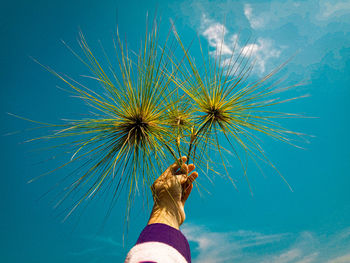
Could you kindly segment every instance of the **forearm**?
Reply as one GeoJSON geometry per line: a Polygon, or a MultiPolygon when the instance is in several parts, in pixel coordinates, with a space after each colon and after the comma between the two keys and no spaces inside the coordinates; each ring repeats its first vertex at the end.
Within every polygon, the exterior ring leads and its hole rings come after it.
{"type": "Polygon", "coordinates": [[[148,225],[156,223],[160,223],[168,225],[176,229],[179,229],[179,227],[183,222],[185,219],[185,215],[183,205],[180,203],[163,204],[159,204],[155,203],[152,210],[149,221],[148,220],[148,225]]]}
{"type": "Polygon", "coordinates": [[[154,201],[154,205],[147,225],[141,233],[135,246],[129,251],[125,263],[148,262],[191,263],[190,248],[188,242],[183,234],[179,230],[179,226],[184,222],[185,218],[184,205],[192,189],[192,182],[197,178],[198,174],[194,172],[188,176],[188,173],[194,170],[194,164],[186,165],[187,157],[182,157],[182,159],[176,162],[167,169],[153,184],[151,188],[154,201]],[[181,167],[178,163],[182,163],[181,167]]]}

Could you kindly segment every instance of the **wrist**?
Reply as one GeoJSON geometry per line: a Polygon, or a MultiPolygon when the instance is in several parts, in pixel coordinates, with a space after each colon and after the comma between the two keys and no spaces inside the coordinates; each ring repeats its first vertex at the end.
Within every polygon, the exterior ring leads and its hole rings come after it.
{"type": "Polygon", "coordinates": [[[148,222],[148,224],[161,223],[168,225],[176,229],[179,229],[179,226],[184,222],[185,218],[184,208],[181,202],[177,203],[172,203],[170,204],[159,204],[155,203],[152,210],[150,218],[148,222]]]}

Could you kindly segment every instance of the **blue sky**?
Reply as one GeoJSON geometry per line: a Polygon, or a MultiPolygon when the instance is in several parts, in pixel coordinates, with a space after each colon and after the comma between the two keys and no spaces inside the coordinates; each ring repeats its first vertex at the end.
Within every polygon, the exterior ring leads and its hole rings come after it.
{"type": "MultiPolygon", "coordinates": [[[[23,145],[24,140],[40,135],[45,131],[27,130],[36,126],[5,114],[9,112],[37,120],[53,122],[86,114],[86,106],[56,87],[64,84],[30,60],[30,56],[62,73],[78,78],[88,70],[74,58],[61,42],[62,39],[76,50],[79,28],[83,31],[91,45],[97,49],[99,39],[107,50],[111,47],[116,21],[122,34],[126,36],[131,46],[137,47],[144,29],[146,11],[160,13],[166,30],[170,19],[176,21],[176,28],[188,45],[197,33],[213,53],[217,43],[224,42],[223,51],[229,57],[237,37],[240,50],[251,48],[256,65],[251,78],[259,78],[294,55],[282,72],[286,79],[285,84],[305,83],[293,91],[293,95],[310,94],[309,98],[298,100],[282,107],[285,111],[301,113],[317,118],[294,119],[283,122],[288,128],[310,134],[309,143],[301,141],[302,150],[263,137],[262,144],[269,156],[293,188],[292,193],[278,175],[264,166],[265,177],[253,165],[249,165],[248,172],[254,195],[250,193],[238,162],[233,159],[229,172],[236,179],[238,191],[224,178],[213,176],[213,185],[204,176],[197,178],[211,193],[201,195],[195,190],[186,206],[187,219],[182,229],[190,242],[194,262],[212,262],[341,263],[350,262],[350,177],[350,141],[348,136],[350,105],[350,2],[345,0],[321,1],[131,1],[28,1],[4,2],[0,11],[1,49],[1,94],[0,116],[2,123],[1,134],[21,132],[1,137],[1,211],[1,262],[121,262],[147,221],[149,211],[144,209],[140,197],[136,200],[127,235],[123,246],[123,198],[101,231],[101,225],[108,205],[102,198],[93,202],[83,213],[79,212],[63,223],[64,212],[53,210],[55,195],[41,196],[70,170],[63,170],[30,184],[25,183],[30,179],[66,161],[71,156],[54,152],[36,150],[48,145],[42,142],[23,145]]],[[[194,56],[198,55],[198,50],[192,50],[194,56]]]]}

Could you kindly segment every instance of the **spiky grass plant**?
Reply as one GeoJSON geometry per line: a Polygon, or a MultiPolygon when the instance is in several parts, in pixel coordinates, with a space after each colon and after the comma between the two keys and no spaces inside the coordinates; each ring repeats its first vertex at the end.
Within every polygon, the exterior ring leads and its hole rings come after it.
{"type": "Polygon", "coordinates": [[[75,149],[70,161],[64,164],[60,168],[76,162],[80,163],[79,175],[65,188],[63,197],[58,201],[56,206],[60,205],[72,194],[80,194],[73,206],[67,213],[66,218],[83,202],[93,198],[103,189],[112,192],[112,200],[109,213],[117,200],[123,189],[127,191],[127,218],[136,193],[141,191],[146,198],[155,177],[170,163],[185,155],[201,169],[218,173],[210,163],[213,150],[220,154],[228,178],[234,183],[233,179],[229,174],[224,160],[227,152],[223,140],[230,145],[235,156],[242,165],[246,179],[246,159],[251,158],[259,167],[258,160],[262,161],[275,168],[264,152],[258,141],[259,133],[291,144],[290,135],[300,135],[300,133],[289,131],[274,121],[279,118],[297,117],[299,115],[277,112],[270,108],[293,99],[281,99],[276,95],[292,87],[279,88],[278,82],[269,82],[270,78],[278,72],[279,68],[257,81],[249,82],[248,78],[253,68],[253,63],[243,55],[242,51],[235,52],[230,58],[224,61],[219,48],[214,58],[202,51],[203,62],[200,68],[187,49],[174,29],[175,41],[170,41],[169,35],[161,45],[156,21],[152,28],[146,32],[138,52],[132,52],[122,41],[118,33],[114,45],[116,56],[114,61],[106,53],[107,67],[97,59],[81,32],[79,42],[83,56],[69,48],[73,53],[89,70],[99,89],[87,87],[71,78],[57,73],[49,67],[44,67],[68,85],[73,95],[85,101],[96,113],[88,118],[67,121],[62,125],[43,124],[57,130],[53,134],[36,139],[55,139],[63,137],[72,138],[72,145],[75,149]],[[174,52],[176,45],[180,46],[184,54],[178,59],[174,52]]]}
{"type": "Polygon", "coordinates": [[[59,74],[45,65],[46,69],[67,84],[71,89],[73,95],[85,101],[96,113],[92,117],[76,120],[69,120],[63,125],[45,125],[58,129],[53,134],[36,139],[56,139],[62,137],[74,138],[72,145],[75,149],[70,161],[60,168],[74,162],[82,163],[80,170],[81,175],[70,185],[64,189],[65,194],[58,202],[56,206],[60,205],[70,195],[81,190],[85,189],[67,214],[66,218],[80,205],[86,200],[93,198],[104,188],[113,189],[112,208],[124,187],[128,191],[127,217],[136,192],[143,192],[147,197],[149,188],[159,173],[171,159],[178,159],[178,154],[174,148],[183,129],[187,129],[188,124],[181,119],[188,109],[186,105],[182,108],[177,107],[178,101],[174,95],[176,90],[170,78],[163,72],[169,72],[171,46],[167,46],[168,37],[160,48],[157,24],[155,21],[150,30],[146,29],[145,36],[138,52],[133,52],[122,42],[118,32],[114,46],[116,53],[116,58],[113,62],[106,56],[108,64],[108,70],[100,63],[87,43],[81,32],[79,42],[83,56],[70,49],[76,57],[88,67],[100,90],[91,89],[66,76],[59,74]],[[163,53],[168,50],[167,54],[163,53]]]}
{"type": "Polygon", "coordinates": [[[210,156],[210,151],[214,149],[220,156],[227,176],[235,186],[234,180],[228,173],[224,156],[226,151],[223,146],[225,140],[244,170],[244,175],[252,192],[246,171],[247,159],[251,159],[260,168],[259,161],[266,163],[278,173],[292,191],[292,189],[288,183],[272,162],[268,158],[259,142],[259,134],[263,134],[275,139],[294,145],[293,138],[298,137],[305,134],[289,130],[278,123],[277,119],[288,118],[299,118],[301,115],[275,111],[273,107],[289,101],[308,96],[308,95],[283,99],[282,93],[299,85],[281,87],[279,80],[272,82],[271,78],[282,69],[287,62],[278,67],[268,74],[257,81],[249,81],[249,77],[254,67],[254,63],[251,59],[251,50],[238,50],[236,41],[231,57],[225,58],[222,54],[222,43],[216,47],[216,52],[204,53],[200,43],[200,48],[203,59],[200,69],[175,30],[173,31],[184,53],[185,63],[180,64],[179,75],[173,81],[189,98],[192,105],[192,116],[194,125],[192,129],[191,138],[187,155],[195,161],[203,162],[203,158],[210,156]],[[201,147],[201,151],[196,151],[197,147],[201,147]]]}

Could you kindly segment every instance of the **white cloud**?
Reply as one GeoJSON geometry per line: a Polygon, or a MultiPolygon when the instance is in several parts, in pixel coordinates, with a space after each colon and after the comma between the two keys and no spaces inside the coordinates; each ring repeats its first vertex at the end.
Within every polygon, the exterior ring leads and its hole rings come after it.
{"type": "Polygon", "coordinates": [[[330,263],[349,263],[350,261],[350,254],[346,254],[348,255],[341,256],[333,259],[327,262],[330,263]]]}
{"type": "Polygon", "coordinates": [[[294,263],[309,263],[316,262],[316,258],[317,258],[319,254],[320,253],[316,252],[314,253],[313,253],[309,255],[304,257],[300,260],[294,263]]]}
{"type": "Polygon", "coordinates": [[[267,235],[250,231],[240,230],[242,231],[224,233],[207,231],[204,227],[187,224],[181,229],[189,241],[197,243],[197,250],[198,256],[192,262],[212,263],[216,263],[233,262],[231,261],[240,262],[241,257],[244,257],[244,251],[249,248],[262,246],[270,243],[278,242],[286,236],[283,234],[271,235],[267,235]]]}
{"type": "Polygon", "coordinates": [[[258,17],[253,15],[253,10],[251,5],[249,4],[245,4],[244,7],[244,14],[248,20],[250,24],[250,26],[254,29],[258,29],[264,27],[265,22],[263,18],[262,17],[258,17]]]}
{"type": "Polygon", "coordinates": [[[249,56],[250,54],[254,54],[260,49],[261,49],[259,45],[257,44],[248,44],[242,48],[241,51],[242,55],[245,56],[249,56]]]}
{"type": "Polygon", "coordinates": [[[321,1],[320,6],[320,13],[323,18],[330,18],[331,16],[335,16],[339,14],[349,13],[350,11],[350,1],[338,2],[331,1],[333,2],[327,2],[321,1]]]}
{"type": "Polygon", "coordinates": [[[283,253],[282,254],[277,256],[271,260],[270,258],[268,261],[265,262],[278,263],[287,263],[291,262],[296,259],[300,257],[302,255],[302,251],[299,249],[292,249],[288,251],[283,253]]]}
{"type": "Polygon", "coordinates": [[[232,54],[232,50],[226,45],[225,40],[225,36],[227,33],[227,29],[224,25],[217,22],[215,22],[209,19],[204,15],[202,17],[202,29],[203,27],[202,35],[207,38],[208,42],[210,46],[215,48],[218,53],[216,55],[220,54],[223,55],[230,55],[232,54]]]}
{"type": "Polygon", "coordinates": [[[291,248],[291,249],[284,252],[279,255],[269,257],[263,262],[266,263],[311,263],[316,262],[317,256],[320,254],[317,252],[312,253],[307,255],[307,251],[304,251],[300,248],[291,248]]]}
{"type": "Polygon", "coordinates": [[[217,232],[211,231],[202,226],[195,226],[191,224],[185,224],[182,229],[183,232],[189,241],[197,244],[192,254],[197,256],[192,259],[194,263],[200,262],[207,263],[223,263],[227,262],[246,263],[260,262],[267,263],[350,263],[350,254],[343,252],[349,250],[350,246],[347,239],[349,236],[349,229],[345,229],[334,235],[331,235],[324,239],[324,235],[319,235],[309,232],[304,232],[296,234],[289,233],[273,234],[266,234],[250,231],[241,230],[239,231],[217,232]]]}
{"type": "Polygon", "coordinates": [[[252,59],[255,63],[255,73],[260,74],[264,74],[269,69],[267,66],[271,60],[279,57],[281,53],[281,49],[275,47],[273,42],[271,39],[263,38],[258,38],[256,43],[249,43],[244,46],[240,46],[239,43],[238,35],[234,33],[230,33],[226,27],[222,24],[207,18],[207,15],[202,15],[202,20],[201,25],[202,30],[201,34],[206,38],[210,46],[215,49],[210,54],[215,57],[221,56],[222,60],[221,66],[225,67],[230,66],[230,61],[236,61],[232,59],[232,55],[236,57],[240,55],[246,58],[252,59]]]}
{"type": "MultiPolygon", "coordinates": [[[[253,31],[251,35],[274,44],[267,48],[260,48],[253,58],[256,62],[255,74],[262,75],[270,71],[277,65],[296,54],[288,67],[293,67],[293,74],[302,75],[305,80],[311,77],[315,70],[326,60],[330,61],[329,66],[337,71],[345,67],[345,61],[340,53],[345,53],[344,49],[349,48],[350,44],[349,36],[350,32],[350,0],[320,0],[300,1],[290,0],[282,1],[274,0],[267,2],[247,3],[243,1],[236,2],[232,0],[222,1],[218,4],[214,4],[207,0],[194,0],[191,6],[196,7],[187,12],[191,21],[199,18],[201,33],[205,31],[203,25],[208,26],[216,21],[221,21],[224,16],[229,23],[225,23],[225,32],[217,43],[224,38],[223,51],[229,55],[233,48],[231,39],[232,35],[240,30],[249,28],[253,31]],[[207,23],[203,23],[203,13],[212,20],[207,19],[207,23]],[[276,58],[281,58],[277,62],[276,58]]],[[[184,10],[189,7],[184,4],[184,10]]],[[[217,48],[213,53],[218,53],[217,48]]],[[[211,40],[211,46],[215,48],[211,40]]]]}
{"type": "Polygon", "coordinates": [[[220,54],[223,55],[228,55],[232,54],[232,52],[229,47],[225,44],[224,39],[226,32],[226,28],[222,25],[218,23],[217,23],[208,27],[202,34],[204,36],[208,39],[209,45],[221,51],[220,54]]]}
{"type": "Polygon", "coordinates": [[[247,44],[246,46],[242,47],[241,52],[243,56],[250,56],[254,59],[256,64],[256,68],[255,68],[259,73],[263,73],[267,71],[266,64],[267,66],[268,60],[269,61],[274,58],[278,58],[281,54],[281,49],[274,48],[273,41],[269,39],[259,38],[258,39],[256,44],[247,44]]]}

